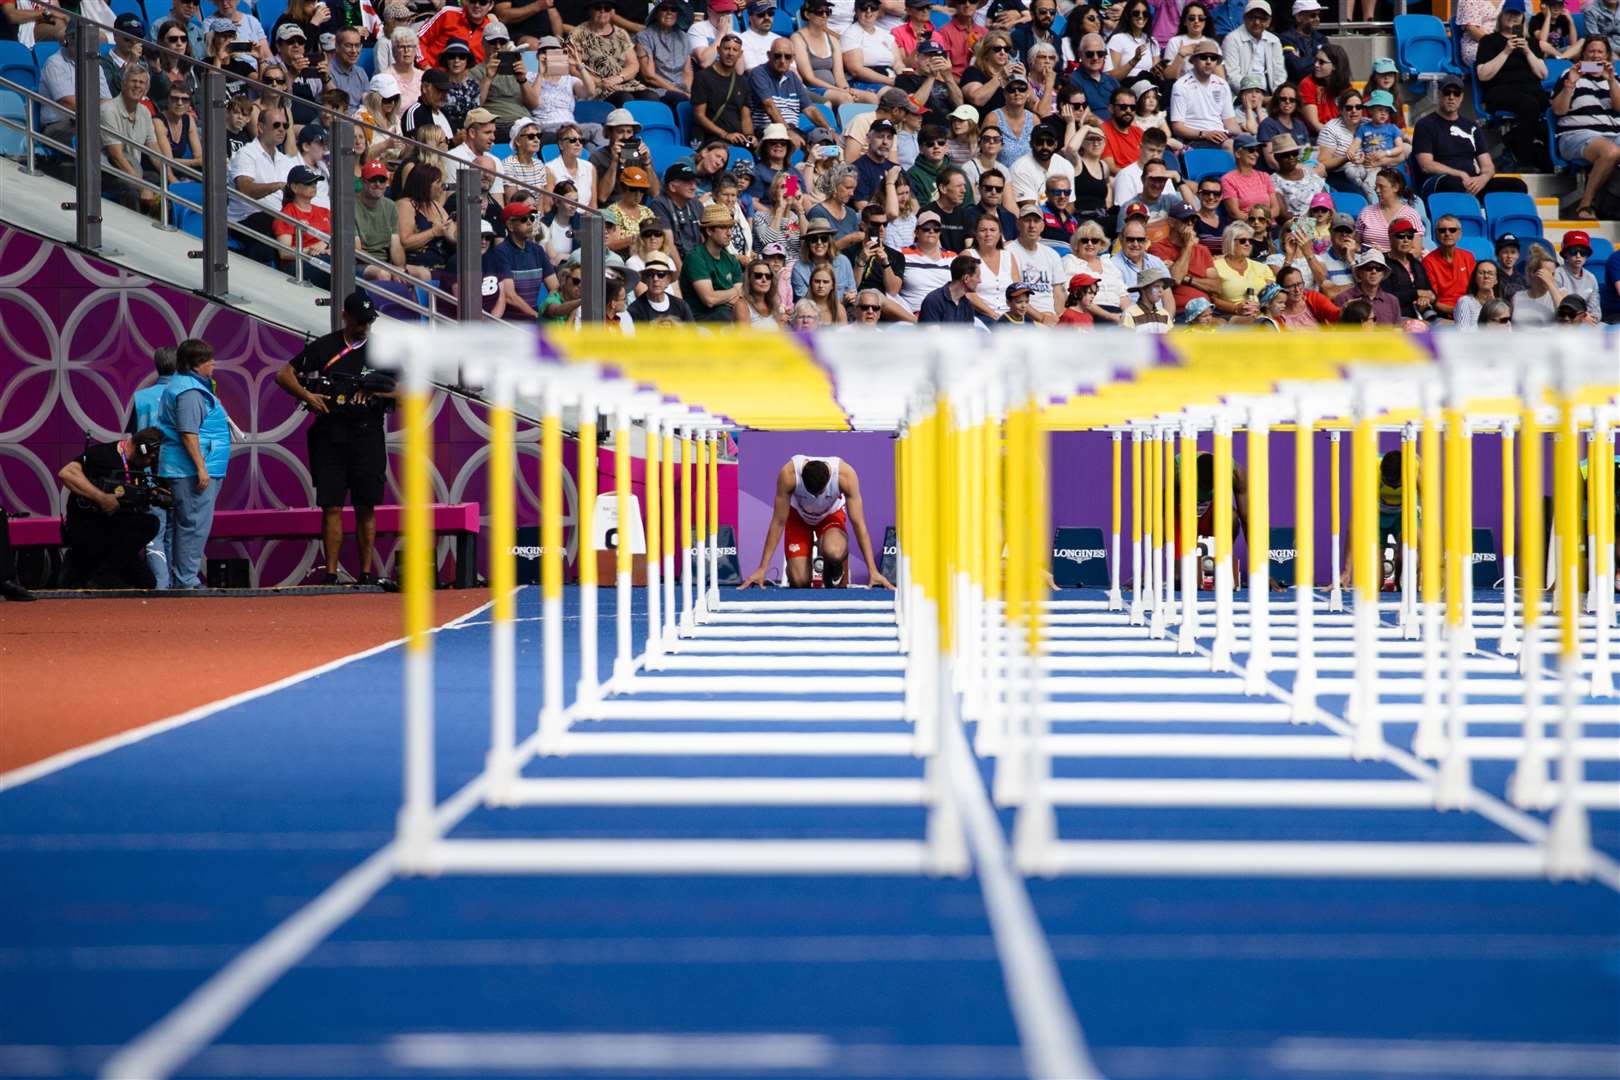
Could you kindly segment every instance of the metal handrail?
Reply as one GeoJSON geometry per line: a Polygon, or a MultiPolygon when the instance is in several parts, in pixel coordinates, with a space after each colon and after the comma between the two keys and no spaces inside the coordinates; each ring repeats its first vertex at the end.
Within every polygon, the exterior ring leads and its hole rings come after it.
{"type": "MultiPolygon", "coordinates": [[[[249,198],[231,189],[223,174],[224,81],[239,75],[144,38],[139,39],[145,57],[173,57],[197,72],[205,114],[202,175],[205,191],[202,206],[168,192],[167,170],[159,169],[160,227],[167,227],[168,200],[195,209],[204,216],[204,294],[225,298],[228,279],[227,229],[250,236],[294,257],[297,281],[302,279],[303,253],[236,223],[221,220],[230,197],[249,198]]],[[[79,132],[92,128],[96,169],[85,168],[82,154],[35,130],[32,102],[60,109],[59,104],[5,78],[0,83],[23,94],[31,103],[26,129],[2,117],[0,123],[25,135],[29,170],[36,171],[36,142],[75,160],[77,241],[80,247],[95,251],[100,245],[100,173],[111,166],[102,161],[98,95],[99,36],[78,33],[79,27],[95,27],[121,40],[136,37],[43,0],[35,5],[65,16],[70,33],[63,47],[75,48],[80,65],[89,64],[77,80],[91,92],[79,93],[75,117],[79,132]]],[[[605,305],[605,215],[579,202],[483,165],[456,159],[459,177],[454,189],[457,225],[470,225],[476,237],[477,199],[481,194],[480,174],[488,174],[506,185],[562,203],[583,215],[581,261],[584,267],[583,318],[600,322],[605,305]]],[[[357,250],[352,225],[355,194],[348,185],[329,185],[334,235],[329,238],[332,324],[338,326],[342,298],[355,287],[376,291],[380,283],[354,275],[355,261],[395,269],[357,250]]],[[[330,174],[346,177],[353,154],[349,124],[422,153],[448,158],[448,153],[272,86],[255,83],[256,94],[295,101],[301,109],[312,110],[328,129],[330,174]]],[[[479,278],[480,243],[458,245],[458,278],[468,283],[479,278]]],[[[297,241],[309,227],[253,200],[255,208],[292,223],[297,241]]],[[[458,304],[464,322],[485,318],[481,304],[458,304]]],[[[193,170],[161,152],[142,147],[141,152],[190,174],[193,170]]],[[[412,286],[427,289],[430,298],[456,302],[454,296],[411,278],[412,286]]],[[[393,301],[434,318],[443,316],[381,289],[393,301]]],[[[150,183],[117,170],[120,181],[151,189],[150,183]]]]}

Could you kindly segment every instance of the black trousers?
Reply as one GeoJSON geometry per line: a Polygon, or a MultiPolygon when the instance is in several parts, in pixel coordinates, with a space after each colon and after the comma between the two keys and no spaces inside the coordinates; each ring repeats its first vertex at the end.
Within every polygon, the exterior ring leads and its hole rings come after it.
{"type": "Polygon", "coordinates": [[[69,588],[154,588],[155,580],[145,558],[145,545],[158,534],[158,518],[148,513],[120,512],[98,517],[77,517],[63,526],[63,541],[67,548],[62,584],[69,588]]]}
{"type": "Polygon", "coordinates": [[[1484,93],[1485,105],[1494,112],[1510,112],[1513,116],[1512,126],[1504,133],[1504,140],[1515,157],[1520,168],[1550,171],[1551,163],[1545,141],[1545,127],[1543,118],[1550,103],[1548,95],[1540,85],[1514,84],[1502,86],[1487,84],[1484,93]]]}

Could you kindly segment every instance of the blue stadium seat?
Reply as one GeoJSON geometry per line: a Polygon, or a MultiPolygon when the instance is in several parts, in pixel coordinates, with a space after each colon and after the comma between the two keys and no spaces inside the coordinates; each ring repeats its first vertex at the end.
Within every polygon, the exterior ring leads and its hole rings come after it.
{"type": "Polygon", "coordinates": [[[1486,215],[1475,197],[1465,192],[1438,192],[1430,195],[1427,201],[1431,224],[1430,242],[1434,242],[1431,223],[1443,215],[1451,215],[1457,217],[1461,225],[1463,238],[1493,238],[1487,226],[1486,215]]]}
{"type": "Polygon", "coordinates": [[[693,110],[689,101],[683,100],[677,103],[675,112],[680,142],[691,145],[693,131],[693,110]]]}
{"type": "Polygon", "coordinates": [[[1576,38],[1580,39],[1585,37],[1585,22],[1584,11],[1570,13],[1574,28],[1576,38]]]}
{"type": "Polygon", "coordinates": [[[37,42],[33,49],[33,58],[38,69],[42,72],[47,61],[60,50],[60,43],[55,41],[37,42]]]}
{"type": "Polygon", "coordinates": [[[604,101],[587,100],[576,102],[574,111],[576,121],[583,123],[603,123],[608,115],[614,108],[611,103],[604,101]]]}
{"type": "MultiPolygon", "coordinates": [[[[27,101],[18,93],[8,90],[0,90],[0,117],[27,127],[28,115],[27,101]]],[[[0,156],[15,157],[26,157],[27,136],[22,132],[0,124],[0,156]]]]}
{"type": "Polygon", "coordinates": [[[744,147],[733,146],[728,149],[728,161],[727,168],[729,169],[739,161],[746,161],[751,164],[755,161],[751,151],[744,147]]]}
{"type": "Polygon", "coordinates": [[[1394,21],[1397,63],[1403,78],[1413,80],[1423,75],[1462,74],[1452,59],[1452,48],[1444,24],[1435,16],[1420,14],[1397,15],[1394,21]]]}
{"type": "Polygon", "coordinates": [[[1614,243],[1606,237],[1600,236],[1591,236],[1592,257],[1588,260],[1589,266],[1606,262],[1613,255],[1615,248],[1614,243]]]}
{"type": "Polygon", "coordinates": [[[950,14],[934,9],[931,13],[931,21],[936,29],[944,26],[950,19],[950,14]]]}
{"type": "Polygon", "coordinates": [[[510,143],[497,143],[490,148],[489,152],[491,156],[498,160],[504,160],[510,157],[513,151],[510,143]]]}
{"type": "Polygon", "coordinates": [[[1559,153],[1557,133],[1557,116],[1549,109],[1545,117],[1547,132],[1547,143],[1552,163],[1555,171],[1583,171],[1589,169],[1592,164],[1587,158],[1567,159],[1559,153]]]}
{"type": "Polygon", "coordinates": [[[30,90],[38,91],[38,74],[33,54],[27,47],[16,41],[0,41],[0,77],[20,85],[30,90]]]}
{"type": "MultiPolygon", "coordinates": [[[[204,228],[204,218],[201,212],[171,201],[170,206],[171,222],[179,229],[199,239],[203,238],[204,228]]],[[[179,182],[168,185],[171,194],[201,205],[204,197],[202,182],[179,182]]]]}
{"type": "Polygon", "coordinates": [[[1573,63],[1566,59],[1552,57],[1543,60],[1549,74],[1542,81],[1543,88],[1550,94],[1554,92],[1559,82],[1567,71],[1573,67],[1573,63]]]}
{"type": "Polygon", "coordinates": [[[1484,200],[1484,210],[1489,226],[1489,235],[1493,240],[1505,233],[1511,232],[1522,239],[1526,237],[1540,237],[1544,236],[1543,223],[1533,198],[1527,194],[1515,192],[1487,193],[1484,200]]]}
{"type": "Polygon", "coordinates": [[[257,0],[254,13],[261,23],[266,33],[271,34],[275,21],[285,14],[287,5],[286,0],[257,0]]]}
{"type": "Polygon", "coordinates": [[[1334,203],[1335,212],[1348,214],[1352,217],[1356,217],[1368,204],[1368,200],[1361,193],[1347,192],[1330,189],[1329,193],[1334,203]]]}
{"type": "Polygon", "coordinates": [[[1485,237],[1464,235],[1458,244],[1459,247],[1470,252],[1477,260],[1488,260],[1495,261],[1496,256],[1494,243],[1485,237]]]}
{"type": "Polygon", "coordinates": [[[540,157],[543,162],[548,162],[554,160],[560,156],[560,148],[557,144],[553,143],[543,146],[540,153],[540,157]]]}
{"type": "Polygon", "coordinates": [[[1513,113],[1503,110],[1491,111],[1486,105],[1484,95],[1484,84],[1476,77],[1470,76],[1469,81],[1471,85],[1476,118],[1480,124],[1496,124],[1512,118],[1513,113]]]}
{"type": "Polygon", "coordinates": [[[369,75],[375,75],[375,47],[364,47],[361,51],[358,63],[360,68],[369,75]]]}
{"type": "Polygon", "coordinates": [[[1195,184],[1210,176],[1219,177],[1236,168],[1235,158],[1230,152],[1223,150],[1200,148],[1193,148],[1185,150],[1183,158],[1186,169],[1186,179],[1195,184]]]}
{"type": "Polygon", "coordinates": [[[876,105],[869,103],[851,102],[839,106],[837,110],[837,118],[840,131],[846,130],[851,121],[856,117],[876,110],[876,105]]]}
{"type": "Polygon", "coordinates": [[[664,171],[677,162],[690,155],[690,149],[667,131],[659,130],[653,133],[643,132],[643,141],[650,152],[653,170],[661,180],[664,171]]]}
{"type": "Polygon", "coordinates": [[[790,37],[798,27],[798,20],[795,14],[790,12],[784,7],[779,6],[776,10],[773,19],[772,32],[784,37],[790,37]]]}
{"type": "Polygon", "coordinates": [[[651,132],[663,132],[673,139],[679,142],[679,130],[678,121],[667,105],[659,101],[631,100],[625,106],[642,126],[642,135],[645,140],[651,132]]]}

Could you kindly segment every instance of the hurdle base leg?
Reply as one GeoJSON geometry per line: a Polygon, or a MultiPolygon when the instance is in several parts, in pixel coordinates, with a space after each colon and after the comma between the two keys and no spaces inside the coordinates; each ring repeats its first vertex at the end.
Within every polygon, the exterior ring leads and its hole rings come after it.
{"type": "Polygon", "coordinates": [[[405,876],[436,876],[439,870],[433,854],[440,838],[431,808],[403,807],[399,813],[397,823],[395,867],[398,873],[405,876]]]}
{"type": "MultiPolygon", "coordinates": [[[[1555,803],[1555,790],[1550,783],[1545,753],[1536,752],[1522,754],[1507,782],[1507,792],[1510,802],[1518,808],[1528,810],[1546,810],[1555,803]]],[[[1527,748],[1531,745],[1530,740],[1526,740],[1527,748]]]]}
{"type": "Polygon", "coordinates": [[[1015,865],[1023,873],[1048,877],[1053,876],[1055,869],[1049,855],[1057,839],[1057,828],[1054,808],[1047,799],[1036,797],[1025,802],[1017,811],[1014,822],[1012,844],[1015,865]]]}
{"type": "Polygon", "coordinates": [[[1583,881],[1589,878],[1593,867],[1590,826],[1586,810],[1570,793],[1562,801],[1553,815],[1546,843],[1547,871],[1549,879],[1556,881],[1565,880],[1583,881]]]}
{"type": "Polygon", "coordinates": [[[965,878],[970,874],[971,864],[963,822],[952,791],[948,764],[942,754],[936,754],[926,763],[925,772],[933,797],[926,825],[926,851],[927,871],[931,876],[965,878]]]}

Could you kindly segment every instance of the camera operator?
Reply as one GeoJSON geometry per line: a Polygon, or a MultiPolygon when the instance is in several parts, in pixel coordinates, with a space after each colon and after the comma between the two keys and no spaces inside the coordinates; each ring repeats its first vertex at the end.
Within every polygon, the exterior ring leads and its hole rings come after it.
{"type": "Polygon", "coordinates": [[[368,294],[359,289],[348,296],[343,305],[342,330],[312,340],[276,375],[276,383],[317,416],[309,431],[309,459],[316,490],[316,502],[323,510],[324,585],[339,584],[339,558],[342,539],[342,511],[346,496],[354,505],[361,571],[355,582],[362,586],[380,586],[391,591],[398,587],[374,574],[375,506],[383,501],[387,466],[384,416],[398,398],[391,377],[370,370],[367,364],[367,337],[377,314],[368,294]]]}
{"type": "Polygon", "coordinates": [[[154,577],[146,559],[146,546],[157,534],[161,524],[148,510],[150,496],[161,498],[150,471],[157,463],[164,434],[153,426],[115,441],[93,445],[62,467],[57,476],[70,491],[61,533],[67,551],[62,583],[67,587],[154,587],[154,577]]]}
{"type": "MultiPolygon", "coordinates": [[[[156,379],[154,383],[137,391],[133,397],[130,417],[126,429],[131,436],[141,429],[157,426],[163,394],[177,371],[177,347],[163,346],[154,350],[153,357],[156,379]]],[[[156,588],[167,589],[170,579],[166,539],[167,527],[167,510],[161,506],[154,506],[151,511],[159,525],[159,532],[148,545],[146,555],[148,564],[152,571],[156,588]]]]}
{"type": "Polygon", "coordinates": [[[173,489],[174,499],[165,528],[171,588],[190,589],[201,587],[199,575],[220,486],[228,468],[232,439],[231,424],[214,388],[215,355],[211,344],[196,338],[184,340],[176,349],[176,372],[162,394],[157,423],[163,437],[157,473],[173,489]]]}

